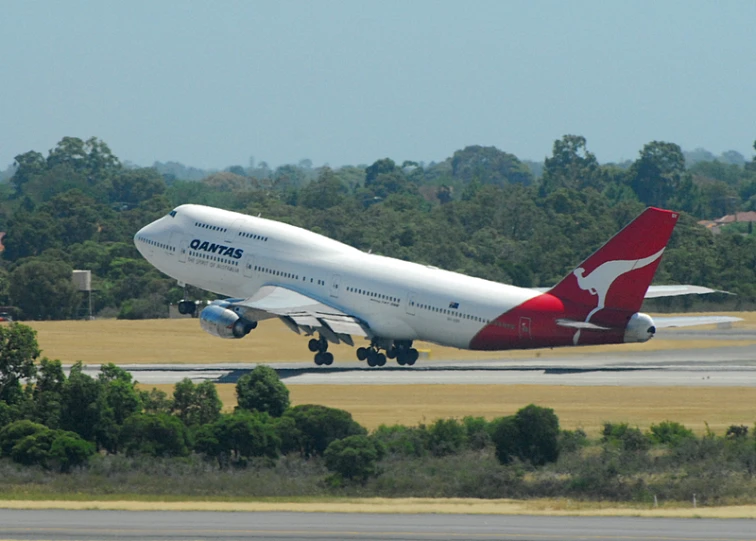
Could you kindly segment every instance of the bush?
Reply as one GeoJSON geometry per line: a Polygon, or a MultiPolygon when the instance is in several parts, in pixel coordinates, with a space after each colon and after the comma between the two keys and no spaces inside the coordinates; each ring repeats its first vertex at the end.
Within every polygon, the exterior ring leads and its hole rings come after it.
{"type": "Polygon", "coordinates": [[[275,417],[280,417],[290,405],[289,391],[281,381],[277,373],[269,366],[259,365],[251,372],[239,378],[236,387],[236,391],[239,409],[263,412],[275,417]]]}
{"type": "Polygon", "coordinates": [[[340,475],[342,478],[364,482],[370,477],[377,474],[376,463],[386,454],[382,444],[367,436],[361,435],[355,435],[331,442],[324,453],[325,462],[328,469],[340,475]]]}
{"type": "Polygon", "coordinates": [[[574,430],[564,430],[560,431],[559,439],[558,443],[560,452],[575,452],[584,447],[588,444],[587,434],[581,429],[579,428],[574,430]]]}
{"type": "Polygon", "coordinates": [[[515,458],[529,462],[533,465],[537,466],[556,461],[559,455],[558,439],[559,435],[559,421],[553,410],[549,408],[543,408],[532,404],[519,410],[514,416],[497,419],[491,423],[491,436],[495,446],[497,457],[502,464],[508,464],[515,458]]]}
{"type": "Polygon", "coordinates": [[[470,449],[477,450],[483,449],[492,444],[492,443],[489,431],[489,423],[485,418],[468,416],[463,418],[462,422],[465,428],[467,444],[470,449]]]}
{"type": "Polygon", "coordinates": [[[187,429],[180,419],[164,413],[156,414],[146,414],[141,413],[133,415],[126,419],[120,431],[119,442],[125,452],[130,455],[141,454],[158,457],[185,456],[189,454],[190,443],[187,429]]]}
{"type": "Polygon", "coordinates": [[[58,431],[58,434],[52,443],[49,454],[50,458],[58,463],[61,472],[66,473],[70,472],[74,468],[86,464],[90,457],[95,454],[95,448],[93,444],[84,440],[75,433],[63,431],[58,431]]]}
{"type": "Polygon", "coordinates": [[[10,457],[13,449],[19,441],[28,436],[34,435],[46,431],[50,430],[43,425],[27,420],[20,420],[9,424],[0,430],[0,456],[10,457]]]}
{"type": "Polygon", "coordinates": [[[640,451],[647,450],[649,446],[649,439],[637,428],[630,428],[627,423],[604,423],[602,434],[602,442],[608,444],[618,446],[627,451],[640,451]]]}
{"type": "Polygon", "coordinates": [[[352,419],[351,414],[343,410],[317,405],[301,405],[288,410],[285,415],[293,419],[298,432],[300,452],[306,457],[317,455],[321,456],[332,441],[355,435],[366,435],[367,431],[352,419]]]}
{"type": "Polygon", "coordinates": [[[655,443],[676,446],[680,444],[683,440],[693,438],[694,436],[693,432],[680,423],[669,421],[663,421],[657,425],[653,424],[650,427],[650,438],[655,443]]]}
{"type": "Polygon", "coordinates": [[[460,452],[466,444],[466,428],[455,419],[438,419],[428,428],[428,450],[435,456],[444,456],[460,452]]]}
{"type": "Polygon", "coordinates": [[[261,457],[276,458],[280,452],[281,441],[276,432],[276,428],[272,420],[266,413],[238,411],[231,415],[223,415],[214,423],[200,427],[195,436],[195,450],[208,456],[216,458],[220,464],[224,465],[231,461],[236,462],[244,462],[253,457],[261,457]]]}
{"type": "Polygon", "coordinates": [[[373,437],[385,447],[388,453],[392,455],[421,457],[426,455],[428,444],[428,432],[425,425],[421,425],[416,427],[408,427],[400,425],[387,426],[383,425],[379,426],[373,434],[373,437]]]}

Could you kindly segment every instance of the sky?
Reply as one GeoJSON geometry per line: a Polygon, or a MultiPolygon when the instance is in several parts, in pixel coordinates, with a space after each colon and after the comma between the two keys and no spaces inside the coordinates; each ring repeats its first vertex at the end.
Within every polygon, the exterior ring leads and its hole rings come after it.
{"type": "Polygon", "coordinates": [[[0,0],[0,170],[11,163],[16,155],[33,149],[46,154],[63,136],[102,138],[118,158],[142,165],[173,160],[204,169],[249,164],[251,156],[274,167],[308,158],[316,165],[370,164],[378,159],[441,161],[467,145],[494,146],[522,158],[539,161],[551,154],[553,142],[565,134],[583,135],[601,163],[636,158],[643,145],[654,140],[671,141],[688,150],[702,147],[717,154],[732,148],[750,159],[756,132],[756,0],[515,1],[377,0],[258,1],[142,0],[0,0]]]}

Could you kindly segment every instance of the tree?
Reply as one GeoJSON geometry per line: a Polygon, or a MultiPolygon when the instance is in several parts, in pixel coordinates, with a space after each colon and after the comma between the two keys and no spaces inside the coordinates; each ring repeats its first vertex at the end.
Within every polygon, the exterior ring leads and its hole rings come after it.
{"type": "Polygon", "coordinates": [[[289,406],[289,391],[272,368],[264,365],[258,365],[253,371],[242,376],[237,382],[236,389],[238,408],[253,411],[265,412],[274,417],[280,417],[289,406]]]}
{"type": "Polygon", "coordinates": [[[153,168],[141,168],[133,169],[123,170],[113,177],[111,184],[110,201],[117,202],[130,206],[134,206],[157,195],[165,193],[165,182],[158,172],[153,168]]]}
{"type": "Polygon", "coordinates": [[[63,431],[58,431],[57,435],[53,441],[49,453],[50,460],[57,462],[62,473],[69,473],[73,468],[82,466],[86,464],[89,458],[95,454],[95,446],[90,442],[85,441],[75,433],[63,431]]]}
{"type": "Polygon", "coordinates": [[[561,139],[554,142],[552,156],[545,159],[543,175],[541,181],[542,193],[549,193],[559,188],[583,189],[590,187],[600,191],[603,187],[602,171],[594,154],[587,150],[585,137],[576,135],[564,135],[561,139]]]}
{"type": "Polygon", "coordinates": [[[212,423],[218,419],[223,405],[217,394],[217,390],[213,382],[208,381],[195,385],[190,379],[186,378],[180,382],[176,384],[174,389],[172,410],[186,425],[190,427],[212,423]]]}
{"type": "Polygon", "coordinates": [[[451,159],[452,175],[467,184],[475,180],[485,185],[490,184],[501,186],[509,184],[517,184],[530,185],[533,181],[533,177],[528,167],[515,156],[500,150],[495,147],[484,147],[477,145],[472,145],[456,151],[451,159]]]}
{"type": "Polygon", "coordinates": [[[21,397],[20,381],[25,378],[32,378],[36,372],[34,362],[40,354],[36,338],[36,331],[30,327],[22,324],[14,323],[8,326],[0,326],[0,400],[13,404],[18,402],[21,397]]]}
{"type": "Polygon", "coordinates": [[[685,172],[685,158],[679,146],[673,143],[654,141],[645,145],[641,151],[640,156],[633,164],[630,171],[630,184],[640,201],[649,206],[665,207],[668,201],[675,193],[685,172]]]}
{"type": "Polygon", "coordinates": [[[385,450],[380,443],[365,435],[355,435],[331,442],[324,452],[324,456],[326,467],[346,479],[355,480],[365,482],[369,477],[377,474],[376,462],[385,456],[385,450]]]}
{"type": "Polygon", "coordinates": [[[277,435],[271,419],[266,413],[250,412],[240,410],[231,415],[223,415],[214,423],[200,427],[196,434],[195,449],[208,456],[216,458],[221,465],[226,465],[229,461],[242,462],[254,457],[263,457],[274,458],[278,456],[281,442],[277,435]]]}
{"type": "Polygon", "coordinates": [[[539,407],[532,404],[519,410],[515,415],[498,419],[491,423],[491,437],[496,448],[496,454],[499,461],[504,464],[510,463],[515,457],[537,466],[556,461],[559,454],[559,423],[557,417],[552,409],[539,407]]]}
{"type": "Polygon", "coordinates": [[[185,425],[176,417],[163,413],[154,414],[136,413],[125,420],[119,432],[119,445],[129,455],[140,454],[156,457],[164,457],[185,456],[189,454],[190,444],[188,431],[185,425]]]}
{"type": "Polygon", "coordinates": [[[16,170],[10,182],[16,187],[17,191],[21,191],[24,185],[33,177],[40,174],[45,170],[46,166],[45,158],[41,153],[34,151],[30,151],[16,156],[15,159],[16,170]]]}
{"type": "Polygon", "coordinates": [[[54,429],[59,428],[62,411],[62,396],[66,378],[60,361],[43,358],[40,363],[32,394],[34,419],[44,425],[54,429]]]}
{"type": "Polygon", "coordinates": [[[37,320],[66,319],[72,316],[76,311],[80,302],[78,292],[72,281],[72,267],[63,261],[40,258],[29,258],[20,263],[10,274],[9,291],[12,301],[21,311],[25,318],[37,320]]]}
{"type": "Polygon", "coordinates": [[[300,451],[305,457],[316,456],[321,456],[330,443],[336,440],[355,435],[366,435],[367,431],[354,420],[349,412],[342,410],[319,405],[301,405],[288,410],[285,415],[293,419],[298,432],[300,451]]]}
{"type": "Polygon", "coordinates": [[[71,367],[68,379],[64,383],[62,393],[61,428],[77,433],[86,440],[94,442],[96,429],[100,425],[101,417],[101,411],[99,407],[102,386],[91,377],[83,372],[82,362],[78,362],[71,367]]]}

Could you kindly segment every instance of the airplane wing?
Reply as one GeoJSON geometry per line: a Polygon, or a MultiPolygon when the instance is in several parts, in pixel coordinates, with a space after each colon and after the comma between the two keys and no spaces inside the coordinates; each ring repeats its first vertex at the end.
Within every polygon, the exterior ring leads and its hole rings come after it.
{"type": "Polygon", "coordinates": [[[279,317],[292,331],[299,333],[303,329],[308,336],[317,330],[329,340],[335,343],[343,341],[353,346],[351,335],[367,337],[369,327],[359,319],[320,301],[286,288],[278,286],[264,286],[248,299],[228,299],[224,301],[232,307],[242,309],[250,320],[258,320],[273,317],[279,317]]]}

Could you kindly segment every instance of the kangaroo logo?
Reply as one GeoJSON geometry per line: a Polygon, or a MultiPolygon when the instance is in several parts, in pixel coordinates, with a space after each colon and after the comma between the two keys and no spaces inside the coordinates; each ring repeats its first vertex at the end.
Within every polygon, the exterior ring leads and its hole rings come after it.
{"type": "MultiPolygon", "coordinates": [[[[630,271],[646,267],[660,258],[665,248],[662,248],[656,253],[645,258],[634,260],[614,260],[603,263],[585,277],[585,268],[579,267],[573,271],[580,289],[587,291],[592,295],[597,296],[597,306],[586,316],[585,323],[589,322],[593,315],[604,308],[608,291],[619,277],[630,271]]],[[[580,334],[579,329],[574,336],[573,343],[577,345],[580,334]]]]}

